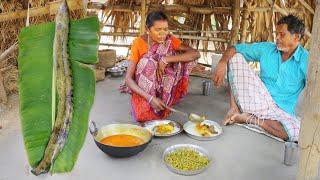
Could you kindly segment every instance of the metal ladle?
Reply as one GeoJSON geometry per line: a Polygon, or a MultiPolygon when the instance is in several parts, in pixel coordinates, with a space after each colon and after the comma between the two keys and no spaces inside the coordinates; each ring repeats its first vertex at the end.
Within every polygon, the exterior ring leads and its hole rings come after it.
{"type": "Polygon", "coordinates": [[[174,112],[185,116],[188,117],[189,121],[196,123],[200,123],[204,121],[206,119],[205,116],[201,116],[194,113],[186,113],[179,110],[173,109],[175,108],[168,107],[166,107],[170,110],[174,112]]]}

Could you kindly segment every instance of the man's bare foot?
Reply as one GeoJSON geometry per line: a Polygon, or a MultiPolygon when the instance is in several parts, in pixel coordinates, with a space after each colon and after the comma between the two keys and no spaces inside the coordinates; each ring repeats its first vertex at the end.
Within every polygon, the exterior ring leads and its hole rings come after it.
{"type": "Polygon", "coordinates": [[[223,124],[224,126],[229,125],[234,123],[232,122],[230,121],[232,121],[231,118],[233,116],[236,114],[239,114],[240,113],[238,109],[236,108],[231,108],[227,113],[225,117],[224,116],[223,124]]]}
{"type": "Polygon", "coordinates": [[[251,115],[247,113],[237,113],[239,114],[235,114],[230,118],[233,123],[238,123],[242,124],[247,123],[247,120],[251,118],[251,115]]]}

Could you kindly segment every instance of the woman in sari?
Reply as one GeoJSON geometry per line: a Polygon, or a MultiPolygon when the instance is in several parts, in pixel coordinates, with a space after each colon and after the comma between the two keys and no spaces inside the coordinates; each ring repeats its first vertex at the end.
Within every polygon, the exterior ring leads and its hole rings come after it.
{"type": "Polygon", "coordinates": [[[136,38],[133,42],[131,49],[130,61],[126,76],[125,83],[131,94],[131,100],[132,114],[134,119],[140,122],[156,119],[165,119],[171,112],[166,108],[177,103],[187,94],[188,86],[189,74],[192,68],[196,64],[195,60],[201,56],[198,51],[186,45],[182,44],[180,40],[169,34],[167,16],[162,12],[152,12],[147,16],[146,23],[146,34],[136,38]]]}

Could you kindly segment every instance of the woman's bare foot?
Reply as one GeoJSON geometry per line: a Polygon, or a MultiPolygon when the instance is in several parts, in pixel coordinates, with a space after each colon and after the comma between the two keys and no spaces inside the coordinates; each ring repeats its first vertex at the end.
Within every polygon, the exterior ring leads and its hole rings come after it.
{"type": "Polygon", "coordinates": [[[227,113],[225,117],[224,116],[223,125],[227,126],[226,125],[234,124],[233,123],[231,119],[231,117],[235,115],[235,114],[239,114],[240,113],[238,109],[236,108],[231,108],[227,113]]]}

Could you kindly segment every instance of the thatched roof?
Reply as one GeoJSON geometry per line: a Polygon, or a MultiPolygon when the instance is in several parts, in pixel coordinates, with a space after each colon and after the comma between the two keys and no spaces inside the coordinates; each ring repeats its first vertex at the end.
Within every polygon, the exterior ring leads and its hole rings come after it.
{"type": "MultiPolygon", "coordinates": [[[[230,41],[232,34],[237,35],[232,38],[239,42],[274,41],[274,32],[275,22],[282,16],[291,13],[296,15],[304,20],[307,32],[311,32],[315,4],[314,0],[241,0],[241,7],[234,7],[234,0],[147,0],[146,12],[156,10],[163,10],[169,17],[169,24],[173,33],[196,47],[203,47],[203,50],[210,50],[216,52],[223,52],[230,41]],[[232,27],[232,21],[236,22],[237,28],[232,27]],[[233,16],[238,9],[240,16],[233,16]]],[[[98,3],[89,3],[88,8],[89,11],[96,10],[101,10],[101,21],[102,27],[106,25],[112,27],[110,32],[101,33],[103,35],[111,35],[116,38],[130,36],[135,36],[139,35],[141,15],[141,4],[142,0],[106,0],[104,4],[98,3]]],[[[3,15],[7,13],[26,10],[28,6],[27,1],[19,0],[5,0],[0,2],[0,54],[17,41],[17,37],[22,27],[25,27],[26,17],[15,19],[11,17],[9,21],[1,21],[1,17],[8,17],[3,15]]],[[[0,61],[0,72],[4,78],[4,84],[6,92],[15,92],[17,89],[17,51],[3,61],[0,61]]],[[[40,16],[30,17],[30,25],[54,20],[54,13],[40,16]]],[[[30,7],[34,8],[47,6],[55,0],[30,0],[30,7]]],[[[84,11],[74,11],[71,18],[78,18],[84,15],[84,11]]],[[[308,34],[303,39],[303,44],[308,45],[310,41],[308,34]]],[[[67,0],[70,2],[84,0],[67,0]]]]}

